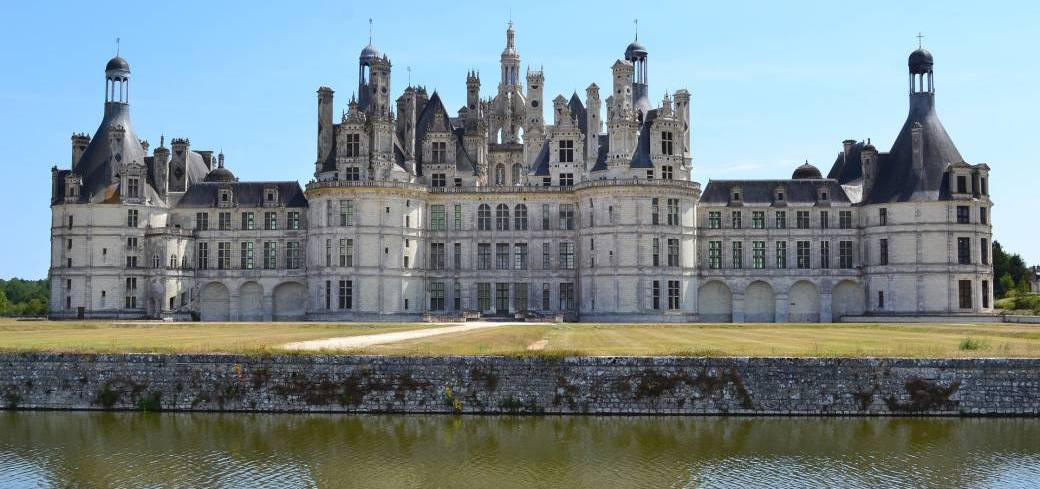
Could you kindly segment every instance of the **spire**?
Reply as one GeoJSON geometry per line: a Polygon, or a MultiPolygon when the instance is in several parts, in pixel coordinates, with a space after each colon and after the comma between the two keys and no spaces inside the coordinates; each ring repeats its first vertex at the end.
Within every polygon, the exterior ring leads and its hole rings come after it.
{"type": "Polygon", "coordinates": [[[638,18],[634,19],[635,41],[638,41],[638,18]]]}
{"type": "Polygon", "coordinates": [[[120,39],[118,36],[116,39],[117,48],[116,57],[119,57],[120,55],[120,39]]]}
{"type": "Polygon", "coordinates": [[[923,36],[920,31],[917,36],[916,36],[918,40],[918,49],[922,49],[923,48],[923,44],[922,41],[924,36],[923,36]]]}
{"type": "Polygon", "coordinates": [[[369,26],[369,43],[371,46],[372,42],[373,19],[369,18],[368,20],[369,26]]]}

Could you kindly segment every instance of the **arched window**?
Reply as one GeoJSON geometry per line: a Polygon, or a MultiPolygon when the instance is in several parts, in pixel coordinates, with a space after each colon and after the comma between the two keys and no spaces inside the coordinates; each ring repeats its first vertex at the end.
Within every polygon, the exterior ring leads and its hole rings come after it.
{"type": "Polygon", "coordinates": [[[154,254],[153,257],[152,263],[152,267],[156,269],[161,267],[160,266],[160,259],[158,254],[154,254]]]}
{"type": "Polygon", "coordinates": [[[507,204],[499,204],[496,208],[496,230],[503,231],[509,231],[509,210],[507,204]]]}
{"type": "Polygon", "coordinates": [[[495,170],[495,185],[505,185],[505,169],[503,164],[497,164],[495,170]]]}
{"type": "Polygon", "coordinates": [[[170,259],[170,263],[169,268],[173,269],[177,268],[177,258],[176,254],[171,254],[170,259]]]}
{"type": "Polygon", "coordinates": [[[481,204],[478,208],[478,230],[484,231],[491,230],[491,212],[489,204],[481,204]]]}
{"type": "Polygon", "coordinates": [[[512,185],[520,185],[521,183],[522,166],[518,162],[512,166],[512,179],[511,181],[512,185]]]}
{"type": "Polygon", "coordinates": [[[188,267],[188,260],[187,255],[183,255],[181,258],[181,267],[185,269],[189,268],[188,267]]]}
{"type": "Polygon", "coordinates": [[[520,231],[526,231],[528,228],[528,211],[525,204],[518,204],[514,209],[514,229],[520,231]]]}

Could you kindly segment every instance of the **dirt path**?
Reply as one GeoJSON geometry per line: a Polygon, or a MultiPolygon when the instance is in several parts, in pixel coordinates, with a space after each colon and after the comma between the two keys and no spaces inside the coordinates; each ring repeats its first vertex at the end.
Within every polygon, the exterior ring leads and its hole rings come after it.
{"type": "Polygon", "coordinates": [[[286,350],[294,350],[349,349],[391,343],[446,334],[460,333],[487,328],[516,325],[533,325],[541,323],[517,322],[495,322],[477,321],[452,326],[386,333],[314,340],[290,343],[283,346],[286,350]]]}

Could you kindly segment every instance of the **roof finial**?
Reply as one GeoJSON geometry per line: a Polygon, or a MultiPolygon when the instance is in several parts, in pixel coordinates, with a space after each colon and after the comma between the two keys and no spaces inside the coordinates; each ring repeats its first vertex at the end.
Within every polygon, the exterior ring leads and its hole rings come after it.
{"type": "Polygon", "coordinates": [[[118,36],[116,40],[117,46],[117,51],[116,56],[119,57],[120,53],[120,39],[118,36]]]}
{"type": "Polygon", "coordinates": [[[924,36],[923,36],[921,32],[919,32],[917,36],[916,36],[918,40],[919,45],[919,49],[923,48],[922,47],[922,41],[924,36]]]}
{"type": "Polygon", "coordinates": [[[410,66],[407,66],[408,78],[408,87],[411,87],[411,71],[412,71],[410,66]]]}
{"type": "Polygon", "coordinates": [[[368,19],[369,25],[369,43],[371,46],[372,40],[373,20],[372,18],[371,18],[368,19]]]}
{"type": "Polygon", "coordinates": [[[164,145],[164,133],[161,133],[160,146],[161,147],[165,146],[164,145]]]}
{"type": "Polygon", "coordinates": [[[638,18],[636,18],[635,20],[634,18],[635,34],[635,40],[638,40],[638,18]]]}

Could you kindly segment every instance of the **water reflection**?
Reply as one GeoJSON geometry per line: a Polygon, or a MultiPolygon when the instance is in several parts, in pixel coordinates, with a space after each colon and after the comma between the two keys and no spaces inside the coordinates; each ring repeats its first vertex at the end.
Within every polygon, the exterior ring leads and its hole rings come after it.
{"type": "Polygon", "coordinates": [[[144,487],[348,487],[381,488],[426,487],[483,488],[541,487],[598,488],[621,487],[1028,487],[1040,481],[1040,421],[1027,419],[611,417],[466,417],[401,415],[371,416],[329,415],[34,412],[0,412],[0,487],[95,486],[144,487]]]}

